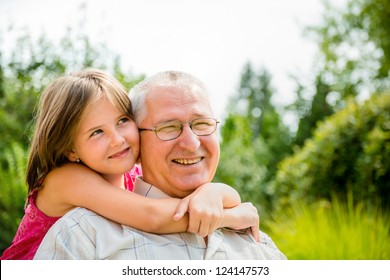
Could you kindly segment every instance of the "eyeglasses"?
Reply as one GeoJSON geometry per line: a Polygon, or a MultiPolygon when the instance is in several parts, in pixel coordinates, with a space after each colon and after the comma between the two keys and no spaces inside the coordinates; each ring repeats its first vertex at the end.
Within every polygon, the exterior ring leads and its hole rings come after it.
{"type": "Polygon", "coordinates": [[[139,131],[154,131],[159,140],[166,141],[172,140],[178,138],[182,134],[183,128],[185,123],[188,123],[191,129],[195,135],[200,136],[205,136],[210,135],[216,131],[217,125],[219,121],[213,118],[197,118],[189,122],[171,121],[160,124],[153,128],[139,128],[139,131]]]}

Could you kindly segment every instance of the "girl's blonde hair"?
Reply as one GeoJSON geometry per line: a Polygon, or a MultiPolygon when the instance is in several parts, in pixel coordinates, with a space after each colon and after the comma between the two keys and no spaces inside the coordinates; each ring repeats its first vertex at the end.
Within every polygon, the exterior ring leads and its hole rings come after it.
{"type": "Polygon", "coordinates": [[[112,76],[100,70],[94,69],[88,69],[60,77],[49,84],[40,97],[38,111],[36,117],[35,130],[32,138],[27,168],[26,181],[28,185],[28,198],[33,191],[39,189],[48,173],[55,168],[69,161],[65,154],[73,148],[74,140],[80,121],[88,110],[92,110],[95,103],[102,98],[106,98],[119,110],[133,119],[133,115],[130,100],[127,95],[127,92],[123,85],[112,76]]]}

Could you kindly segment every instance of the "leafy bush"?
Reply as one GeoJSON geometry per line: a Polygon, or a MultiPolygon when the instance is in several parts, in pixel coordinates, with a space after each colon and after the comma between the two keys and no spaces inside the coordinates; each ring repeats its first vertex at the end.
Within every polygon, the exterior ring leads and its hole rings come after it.
{"type": "Polygon", "coordinates": [[[0,252],[10,245],[19,224],[24,213],[24,206],[27,189],[25,182],[25,169],[27,161],[27,152],[20,144],[14,143],[5,151],[5,157],[8,167],[6,168],[0,168],[0,184],[1,188],[0,197],[0,226],[1,230],[0,237],[0,252]]]}
{"type": "Polygon", "coordinates": [[[362,104],[350,103],[345,109],[330,117],[319,125],[311,139],[306,141],[303,148],[290,157],[281,162],[272,190],[274,194],[278,199],[278,207],[282,208],[294,201],[303,199],[309,202],[316,201],[321,198],[330,199],[332,193],[343,195],[351,191],[356,201],[373,200],[380,196],[382,207],[390,207],[390,93],[382,95],[374,95],[362,104]]]}

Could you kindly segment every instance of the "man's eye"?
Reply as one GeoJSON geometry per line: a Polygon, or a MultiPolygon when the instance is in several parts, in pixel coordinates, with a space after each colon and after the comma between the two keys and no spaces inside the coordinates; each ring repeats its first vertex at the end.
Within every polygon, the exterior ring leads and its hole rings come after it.
{"type": "Polygon", "coordinates": [[[161,127],[156,130],[159,132],[165,132],[163,133],[170,132],[180,130],[180,125],[176,124],[171,124],[173,125],[169,125],[161,127]]]}
{"type": "Polygon", "coordinates": [[[209,122],[205,121],[200,121],[202,122],[197,122],[192,124],[192,127],[198,129],[206,129],[210,127],[211,126],[213,125],[209,122]]]}

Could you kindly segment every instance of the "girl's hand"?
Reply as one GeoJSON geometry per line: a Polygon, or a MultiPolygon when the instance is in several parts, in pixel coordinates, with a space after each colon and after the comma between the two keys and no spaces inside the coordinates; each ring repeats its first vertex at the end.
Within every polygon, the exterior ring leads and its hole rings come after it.
{"type": "Polygon", "coordinates": [[[259,224],[260,226],[259,216],[256,207],[254,207],[252,203],[248,202],[246,203],[242,203],[236,207],[225,210],[225,216],[222,226],[227,227],[237,230],[243,229],[250,228],[253,235],[256,241],[260,243],[260,239],[259,224]]]}
{"type": "Polygon", "coordinates": [[[203,237],[207,236],[221,226],[224,215],[224,202],[226,199],[225,195],[232,195],[226,189],[226,185],[214,183],[209,183],[199,187],[190,195],[182,199],[177,209],[174,220],[180,219],[187,211],[189,215],[189,225],[187,231],[189,232],[196,233],[203,237]]]}

